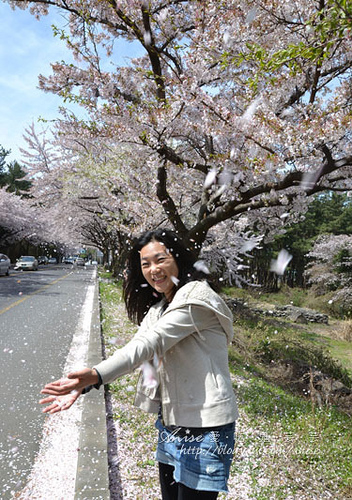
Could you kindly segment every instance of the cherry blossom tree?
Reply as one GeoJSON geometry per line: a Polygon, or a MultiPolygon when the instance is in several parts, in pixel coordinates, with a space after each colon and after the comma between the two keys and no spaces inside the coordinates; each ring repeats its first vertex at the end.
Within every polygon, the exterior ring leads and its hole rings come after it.
{"type": "Polygon", "coordinates": [[[215,244],[226,235],[229,242],[233,240],[236,253],[243,247],[243,241],[236,245],[238,234],[251,235],[257,243],[283,231],[306,210],[313,194],[326,190],[345,191],[351,188],[352,143],[351,138],[351,70],[352,64],[351,5],[345,0],[294,1],[244,0],[94,0],[65,2],[61,0],[11,1],[13,7],[28,8],[39,18],[55,7],[67,15],[67,26],[54,28],[55,35],[66,43],[75,56],[76,64],[52,63],[52,76],[39,76],[40,87],[45,91],[56,93],[67,102],[80,103],[90,117],[85,121],[65,109],[53,132],[55,148],[60,148],[60,163],[57,168],[72,174],[81,197],[85,168],[87,190],[95,186],[102,207],[119,214],[134,230],[167,222],[198,251],[207,237],[215,244]],[[124,65],[115,63],[122,42],[140,47],[141,54],[124,65]]]}
{"type": "Polygon", "coordinates": [[[43,241],[43,236],[46,232],[43,220],[39,211],[29,203],[27,199],[23,199],[14,193],[10,193],[4,188],[0,188],[0,219],[1,241],[1,245],[4,246],[16,241],[25,239],[35,244],[43,241]]]}
{"type": "Polygon", "coordinates": [[[342,312],[350,314],[352,309],[352,235],[336,235],[330,234],[320,236],[316,241],[312,250],[308,255],[310,262],[307,267],[306,272],[308,279],[308,284],[312,286],[317,294],[324,294],[330,292],[334,292],[329,302],[334,309],[336,303],[342,312]]]}
{"type": "Polygon", "coordinates": [[[44,129],[37,133],[33,124],[26,130],[25,138],[29,147],[22,150],[28,170],[28,176],[33,180],[32,196],[37,205],[44,209],[51,228],[50,236],[70,247],[75,246],[95,246],[103,252],[105,262],[112,262],[112,267],[119,267],[130,241],[130,234],[135,222],[135,215],[132,211],[134,203],[130,202],[128,211],[123,209],[122,205],[126,197],[117,185],[116,175],[107,171],[106,163],[98,155],[89,153],[71,156],[66,154],[66,150],[55,148],[49,140],[50,132],[44,129]]]}

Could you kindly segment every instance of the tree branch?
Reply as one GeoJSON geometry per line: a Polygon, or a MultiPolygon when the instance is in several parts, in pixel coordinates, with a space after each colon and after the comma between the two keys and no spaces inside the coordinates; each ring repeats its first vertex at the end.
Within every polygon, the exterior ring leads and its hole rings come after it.
{"type": "MultiPolygon", "coordinates": [[[[273,190],[278,193],[291,187],[297,187],[299,183],[303,180],[304,172],[294,171],[286,175],[282,180],[275,183],[268,183],[249,189],[243,193],[241,199],[233,199],[226,202],[216,208],[210,213],[203,210],[203,217],[189,232],[189,238],[193,239],[200,245],[204,242],[206,235],[211,228],[219,223],[247,212],[249,210],[256,210],[270,207],[281,206],[281,202],[277,196],[272,199],[264,198],[260,196],[273,190]]],[[[325,156],[325,161],[316,178],[313,187],[306,191],[307,196],[329,189],[338,191],[340,188],[330,188],[319,184],[319,180],[325,176],[343,167],[352,165],[352,156],[346,156],[344,159],[334,160],[328,147],[324,144],[319,147],[323,152],[325,156]]],[[[290,193],[286,195],[289,200],[293,200],[297,194],[290,193]]]]}
{"type": "Polygon", "coordinates": [[[160,144],[156,146],[150,145],[146,136],[141,136],[140,138],[143,144],[148,146],[164,159],[165,159],[177,166],[187,166],[187,167],[201,172],[207,174],[209,168],[206,164],[202,164],[186,159],[185,159],[175,152],[175,150],[165,144],[160,144]]]}
{"type": "Polygon", "coordinates": [[[166,160],[163,166],[158,168],[157,178],[158,182],[157,187],[157,196],[163,207],[168,219],[173,225],[177,232],[182,236],[187,234],[188,230],[184,224],[172,199],[169,194],[167,190],[167,179],[166,160]]]}

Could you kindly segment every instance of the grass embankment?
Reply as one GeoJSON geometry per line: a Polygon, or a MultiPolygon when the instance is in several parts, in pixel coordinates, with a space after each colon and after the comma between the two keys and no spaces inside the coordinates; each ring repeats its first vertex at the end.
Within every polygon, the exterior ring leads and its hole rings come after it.
{"type": "MultiPolygon", "coordinates": [[[[306,352],[322,351],[321,362],[332,362],[326,350],[326,338],[304,329],[293,329],[283,322],[274,325],[243,318],[235,322],[236,341],[229,349],[230,365],[240,408],[236,451],[231,473],[228,496],[221,494],[219,498],[243,500],[252,498],[257,499],[352,499],[352,468],[351,453],[352,431],[351,417],[338,409],[332,404],[322,404],[308,392],[300,394],[296,386],[289,388],[288,380],[278,359],[282,347],[286,354],[303,354],[301,350],[293,346],[307,346],[306,352]],[[272,363],[269,359],[271,353],[276,355],[272,363]]],[[[134,388],[137,378],[136,374],[124,377],[110,386],[114,401],[114,417],[117,422],[120,471],[124,499],[160,500],[157,469],[154,459],[156,436],[154,425],[155,417],[143,413],[133,407],[134,388]]],[[[100,281],[103,332],[108,356],[131,338],[136,329],[126,318],[120,287],[112,281],[100,281]]],[[[341,369],[338,363],[332,364],[337,371],[341,369]]]]}
{"type": "MultiPolygon", "coordinates": [[[[251,477],[253,488],[253,498],[285,498],[310,499],[335,498],[352,499],[352,467],[351,454],[352,432],[352,399],[336,396],[332,389],[338,387],[343,392],[342,382],[348,387],[352,387],[352,360],[345,353],[352,353],[352,343],[345,340],[335,340],[330,338],[343,328],[343,322],[333,321],[333,325],[299,325],[286,321],[246,314],[235,317],[236,342],[230,348],[230,366],[239,381],[236,390],[242,410],[255,433],[247,439],[247,444],[254,449],[254,460],[249,459],[254,465],[255,474],[251,477]]],[[[242,299],[271,308],[273,304],[284,305],[289,303],[303,308],[305,292],[295,291],[300,301],[295,301],[295,297],[284,294],[251,297],[246,291],[227,290],[232,296],[240,294],[242,299]]]]}

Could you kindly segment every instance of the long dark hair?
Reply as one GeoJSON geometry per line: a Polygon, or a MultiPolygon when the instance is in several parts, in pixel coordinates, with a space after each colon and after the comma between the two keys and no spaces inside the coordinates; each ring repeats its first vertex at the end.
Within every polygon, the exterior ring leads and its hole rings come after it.
{"type": "Polygon", "coordinates": [[[142,272],[140,260],[140,251],[144,246],[153,241],[157,241],[165,245],[165,246],[175,259],[179,271],[177,288],[181,287],[188,282],[207,278],[206,274],[196,269],[194,265],[197,260],[192,251],[187,248],[179,237],[175,232],[165,229],[155,229],[157,230],[147,231],[137,238],[127,258],[123,291],[123,295],[128,315],[131,320],[140,324],[149,308],[162,299],[162,295],[152,288],[146,281],[142,272]]]}

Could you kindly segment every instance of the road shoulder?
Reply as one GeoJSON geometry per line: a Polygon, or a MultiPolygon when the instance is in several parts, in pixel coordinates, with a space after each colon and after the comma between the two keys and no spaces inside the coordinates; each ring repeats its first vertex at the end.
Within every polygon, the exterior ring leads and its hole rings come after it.
{"type": "MultiPolygon", "coordinates": [[[[106,500],[109,496],[108,458],[107,443],[106,410],[104,392],[103,387],[99,391],[93,390],[84,397],[82,418],[80,434],[78,458],[76,483],[75,488],[75,500],[101,499],[106,500]]],[[[102,344],[100,324],[100,317],[98,284],[96,283],[94,295],[87,363],[87,366],[94,366],[102,360],[102,344]]]]}

